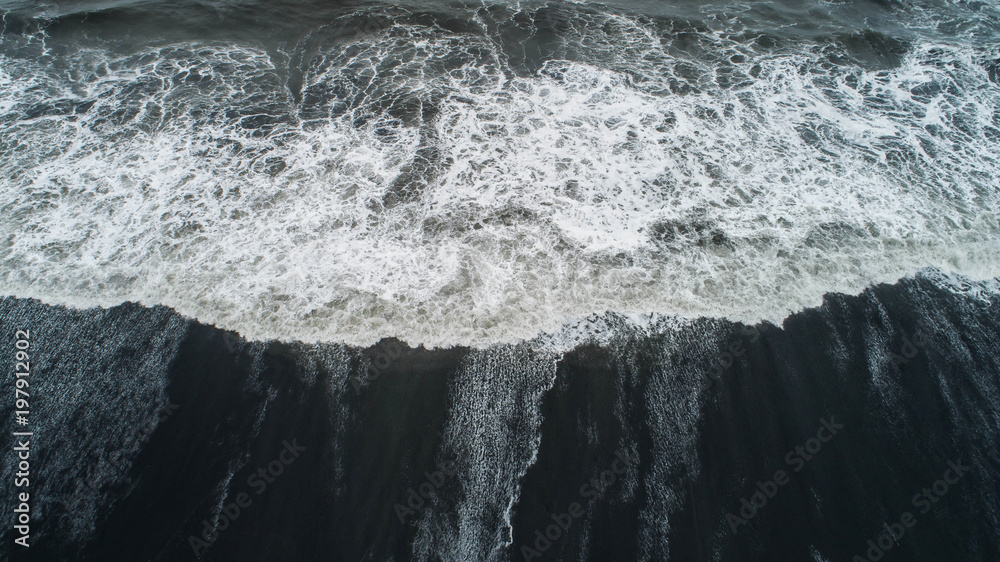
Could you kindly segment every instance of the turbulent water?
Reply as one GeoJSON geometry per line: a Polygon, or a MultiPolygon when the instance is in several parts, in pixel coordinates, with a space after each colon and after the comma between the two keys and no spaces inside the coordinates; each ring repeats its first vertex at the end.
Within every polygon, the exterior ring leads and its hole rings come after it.
{"type": "Polygon", "coordinates": [[[485,346],[525,339],[596,312],[655,313],[777,321],[835,291],[856,293],[873,282],[891,282],[929,265],[984,280],[999,275],[1000,193],[996,188],[1000,143],[999,8],[978,2],[669,6],[538,3],[428,4],[417,6],[138,2],[10,6],[0,49],[0,277],[7,293],[78,306],[111,305],[126,301],[168,305],[189,316],[257,338],[370,344],[394,336],[412,344],[485,346]]]}
{"type": "MultiPolygon", "coordinates": [[[[821,308],[790,316],[782,326],[747,327],[717,320],[659,321],[641,330],[623,316],[608,315],[554,338],[481,349],[422,350],[386,342],[374,348],[250,342],[182,318],[168,309],[129,305],[81,312],[10,297],[0,301],[0,324],[6,332],[28,328],[33,333],[31,548],[16,547],[12,528],[3,528],[0,557],[13,560],[215,560],[622,561],[853,561],[908,514],[917,519],[884,554],[886,561],[1000,560],[1000,297],[975,283],[943,289],[940,280],[919,278],[869,290],[857,297],[829,296],[821,308]],[[743,503],[783,468],[788,478],[757,512],[742,513],[743,503]],[[288,442],[305,449],[262,490],[257,471],[278,462],[288,442]],[[969,469],[941,494],[914,504],[913,496],[942,482],[951,461],[969,469]],[[818,433],[824,421],[843,427],[834,436],[818,433]],[[251,502],[231,516],[242,493],[251,502]],[[750,518],[734,526],[729,516],[750,518]],[[540,532],[556,538],[540,544],[540,532]],[[737,360],[723,354],[739,348],[737,360]]],[[[2,455],[0,519],[13,522],[15,454],[11,442],[2,455]]],[[[6,402],[2,405],[4,436],[19,429],[6,402]]],[[[13,352],[4,346],[0,361],[13,363],[13,352]]]]}
{"type": "MultiPolygon", "coordinates": [[[[0,332],[31,331],[31,548],[15,545],[15,401],[0,399],[0,560],[58,560],[795,561],[1000,560],[1000,7],[975,0],[810,0],[805,2],[511,1],[397,3],[296,1],[0,0],[0,332]],[[969,467],[955,483],[950,462],[969,467]]],[[[2,343],[3,382],[13,387],[17,347],[2,343]]]]}

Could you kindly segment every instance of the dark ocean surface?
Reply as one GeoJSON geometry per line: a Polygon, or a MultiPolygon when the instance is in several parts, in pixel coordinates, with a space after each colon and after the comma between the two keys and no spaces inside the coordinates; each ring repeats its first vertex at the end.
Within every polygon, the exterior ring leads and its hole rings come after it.
{"type": "Polygon", "coordinates": [[[997,561],[1000,549],[1000,5],[975,1],[584,2],[36,1],[0,0],[0,361],[5,399],[0,400],[0,560],[80,561],[545,560],[632,561],[997,561]],[[16,544],[22,502],[30,509],[29,548],[16,544]],[[16,473],[28,448],[28,484],[16,473]]]}
{"type": "MultiPolygon", "coordinates": [[[[9,297],[1,303],[3,330],[30,328],[34,350],[31,548],[12,547],[13,531],[4,529],[2,552],[17,560],[195,560],[190,538],[219,523],[219,510],[246,492],[251,501],[202,553],[205,560],[523,560],[522,546],[533,548],[538,536],[576,502],[582,511],[536,560],[852,560],[909,511],[917,521],[884,556],[888,560],[996,560],[1000,555],[998,422],[1000,299],[958,296],[925,279],[911,279],[851,296],[829,296],[822,307],[792,315],[782,327],[701,320],[656,335],[621,329],[606,345],[584,344],[556,358],[531,343],[478,350],[413,350],[390,340],[375,348],[249,342],[178,316],[168,309],[127,304],[106,310],[73,311],[9,297]],[[783,468],[788,480],[734,533],[726,517],[783,468]],[[934,503],[912,497],[942,478],[951,460],[969,470],[934,503]],[[264,489],[252,474],[279,458],[287,443],[304,449],[264,489]],[[379,353],[397,356],[367,381],[362,366],[379,353]],[[723,353],[736,342],[740,356],[727,369],[723,353]],[[411,500],[408,491],[429,483],[424,501],[411,500]],[[843,428],[819,433],[824,421],[843,428]]],[[[13,496],[11,448],[5,448],[3,497],[13,496]]],[[[4,433],[14,430],[5,404],[4,433]]],[[[10,522],[13,506],[5,500],[2,515],[10,522]]]]}

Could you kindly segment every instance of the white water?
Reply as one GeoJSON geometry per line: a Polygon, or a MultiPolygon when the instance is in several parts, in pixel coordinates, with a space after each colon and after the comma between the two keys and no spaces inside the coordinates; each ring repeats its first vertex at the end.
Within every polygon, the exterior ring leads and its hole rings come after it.
{"type": "Polygon", "coordinates": [[[369,344],[392,335],[414,344],[484,346],[521,340],[603,311],[777,321],[833,292],[856,293],[871,283],[890,282],[928,266],[985,280],[1000,275],[997,170],[1000,141],[1000,92],[968,47],[915,44],[898,68],[875,72],[843,66],[824,71],[822,48],[805,48],[795,56],[762,54],[716,36],[705,36],[723,58],[742,54],[746,61],[732,64],[733,87],[719,87],[717,65],[675,58],[643,24],[608,16],[618,40],[597,30],[579,30],[581,43],[601,54],[600,63],[551,61],[538,73],[519,77],[504,66],[494,44],[482,38],[401,25],[356,39],[354,49],[319,48],[303,78],[305,95],[299,104],[285,87],[283,63],[248,45],[182,45],[118,58],[100,50],[82,51],[53,68],[50,60],[0,59],[0,284],[3,293],[78,306],[113,305],[128,300],[172,306],[181,313],[256,339],[273,338],[369,344]],[[391,100],[437,108],[424,119],[413,109],[393,117],[382,110],[391,100]],[[684,95],[669,92],[671,80],[699,88],[684,95]],[[270,130],[244,119],[271,114],[270,130]],[[37,110],[60,99],[71,109],[37,110]],[[81,102],[94,102],[85,113],[71,110],[81,102]]]}
{"type": "Polygon", "coordinates": [[[512,515],[520,496],[521,479],[536,459],[540,443],[541,407],[542,398],[555,381],[558,356],[552,353],[539,352],[528,345],[495,347],[469,352],[449,390],[450,403],[448,420],[443,434],[442,462],[454,459],[461,488],[460,495],[451,502],[436,498],[421,516],[413,546],[414,559],[452,561],[481,560],[502,560],[513,541],[512,515]]]}

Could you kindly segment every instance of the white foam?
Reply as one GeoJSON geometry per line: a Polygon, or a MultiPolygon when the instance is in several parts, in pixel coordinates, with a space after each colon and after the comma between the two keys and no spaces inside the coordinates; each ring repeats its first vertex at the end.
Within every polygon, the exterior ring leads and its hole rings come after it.
{"type": "Polygon", "coordinates": [[[537,351],[526,345],[494,347],[472,351],[464,360],[449,391],[450,401],[449,415],[443,436],[442,462],[454,459],[461,485],[458,497],[449,502],[435,497],[421,515],[413,548],[414,559],[453,561],[480,560],[502,560],[513,540],[512,514],[520,496],[521,481],[529,468],[536,460],[541,438],[541,403],[543,395],[550,390],[555,380],[558,355],[537,351]]]}
{"type": "Polygon", "coordinates": [[[897,68],[882,72],[846,67],[823,70],[822,48],[781,56],[756,53],[743,45],[712,36],[720,54],[741,53],[747,61],[731,65],[734,87],[716,83],[720,63],[685,60],[661,45],[653,31],[625,17],[609,17],[626,41],[600,36],[600,28],[577,30],[602,62],[551,61],[535,74],[520,77],[506,68],[494,44],[484,38],[401,25],[353,40],[356,46],[311,52],[302,102],[296,105],[268,54],[246,45],[181,45],[118,59],[98,50],[77,54],[69,74],[45,70],[46,61],[0,60],[0,280],[4,293],[78,306],[111,305],[127,300],[172,306],[182,313],[256,339],[272,338],[369,344],[391,335],[415,344],[488,346],[557,331],[567,320],[610,311],[777,321],[833,292],[855,293],[872,283],[893,281],[928,266],[981,279],[999,276],[998,169],[1000,93],[966,47],[917,44],[897,68]],[[679,81],[697,89],[681,95],[669,92],[679,81]],[[920,98],[919,85],[941,87],[920,98]]]}

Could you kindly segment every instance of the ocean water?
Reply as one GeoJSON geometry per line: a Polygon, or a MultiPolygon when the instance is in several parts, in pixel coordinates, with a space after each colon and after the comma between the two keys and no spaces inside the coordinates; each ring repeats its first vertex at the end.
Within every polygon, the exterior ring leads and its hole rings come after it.
{"type": "Polygon", "coordinates": [[[0,5],[0,301],[5,386],[0,521],[16,521],[15,331],[31,331],[31,547],[18,546],[13,522],[0,529],[0,558],[23,560],[856,560],[1000,560],[1000,5],[968,1],[652,2],[456,2],[2,1],[0,5]]]}
{"type": "Polygon", "coordinates": [[[873,282],[891,282],[929,266],[983,280],[997,276],[998,199],[996,176],[1000,146],[996,35],[999,10],[983,2],[918,5],[822,2],[797,8],[768,4],[693,6],[485,3],[407,6],[197,3],[11,5],[0,51],[3,264],[0,277],[9,294],[84,308],[131,302],[167,305],[188,316],[254,338],[371,345],[386,336],[414,345],[483,347],[528,339],[594,313],[661,314],[776,322],[833,292],[857,293],[873,282]]]}

